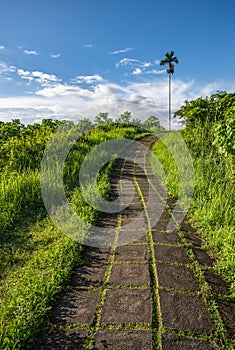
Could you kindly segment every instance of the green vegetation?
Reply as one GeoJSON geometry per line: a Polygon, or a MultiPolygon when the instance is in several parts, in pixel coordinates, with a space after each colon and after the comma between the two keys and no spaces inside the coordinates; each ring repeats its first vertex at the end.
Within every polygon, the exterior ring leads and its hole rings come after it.
{"type": "MultiPolygon", "coordinates": [[[[18,120],[6,123],[0,122],[0,229],[1,233],[0,248],[0,274],[2,281],[0,285],[0,349],[9,350],[30,347],[33,336],[40,327],[57,294],[66,286],[74,266],[80,260],[81,244],[63,235],[48,216],[43,203],[40,188],[40,167],[46,144],[59,126],[73,126],[71,121],[55,121],[48,119],[39,124],[25,126],[18,120]]],[[[217,261],[216,267],[232,284],[232,290],[235,294],[234,268],[235,262],[234,246],[235,242],[235,159],[235,94],[220,92],[209,97],[186,102],[176,113],[186,127],[180,133],[185,141],[192,156],[195,174],[195,187],[192,204],[189,213],[192,220],[205,240],[205,244],[217,261]]],[[[80,167],[87,154],[97,145],[110,139],[121,138],[137,139],[149,133],[144,128],[155,131],[164,131],[156,117],[151,116],[143,122],[131,119],[131,112],[124,112],[115,123],[107,113],[100,113],[95,119],[95,129],[88,119],[79,120],[80,139],[72,147],[67,157],[63,173],[66,195],[75,211],[88,223],[95,223],[100,214],[84,200],[79,185],[79,173],[80,167]]],[[[187,199],[188,189],[192,184],[188,172],[187,163],[181,162],[182,170],[177,168],[178,161],[169,149],[183,155],[184,143],[178,142],[177,132],[171,132],[164,135],[164,142],[159,141],[154,145],[154,150],[163,165],[166,177],[156,164],[155,170],[166,183],[172,197],[177,198],[182,194],[181,203],[183,207],[187,199]],[[184,173],[184,182],[182,187],[179,186],[180,173],[184,173]]],[[[98,186],[100,194],[107,199],[110,193],[109,178],[114,161],[110,161],[100,172],[98,179],[98,186]]],[[[92,185],[86,191],[92,191],[92,185]]],[[[86,234],[82,231],[81,236],[86,234]]]]}
{"type": "MultiPolygon", "coordinates": [[[[70,239],[59,231],[48,216],[44,207],[40,190],[40,169],[41,161],[46,144],[58,126],[62,124],[69,125],[74,123],[62,121],[43,120],[41,124],[37,124],[25,126],[17,120],[6,123],[0,122],[0,150],[1,154],[0,163],[0,228],[1,234],[0,249],[1,253],[0,262],[0,273],[2,280],[0,287],[0,349],[17,349],[30,347],[33,336],[43,322],[45,316],[58,292],[64,288],[70,276],[72,268],[80,259],[81,244],[70,239]]],[[[89,120],[84,119],[77,124],[81,133],[80,140],[73,146],[67,158],[64,171],[64,184],[68,198],[76,212],[87,222],[94,224],[98,217],[98,212],[86,203],[80,191],[78,179],[78,174],[80,166],[87,153],[95,146],[107,140],[117,138],[138,138],[147,133],[133,126],[124,126],[119,123],[107,124],[93,129],[89,120]]],[[[113,162],[102,169],[98,178],[98,186],[102,196],[107,197],[109,192],[109,176],[113,162]]]]}
{"type": "MultiPolygon", "coordinates": [[[[216,268],[221,273],[232,283],[232,290],[235,294],[235,253],[234,249],[235,243],[235,156],[235,94],[229,94],[225,92],[219,92],[207,98],[201,98],[191,101],[186,101],[184,105],[175,113],[186,127],[180,132],[183,137],[188,147],[193,158],[194,169],[195,173],[195,187],[192,204],[189,213],[195,225],[205,240],[205,243],[217,261],[216,268]]],[[[178,173],[177,167],[169,151],[160,140],[155,146],[154,151],[159,157],[163,163],[166,174],[166,183],[172,197],[177,198],[179,192],[178,173]]],[[[165,136],[171,144],[173,149],[178,150],[179,144],[174,141],[174,133],[165,136]]],[[[189,185],[185,176],[185,188],[189,185]]]]}

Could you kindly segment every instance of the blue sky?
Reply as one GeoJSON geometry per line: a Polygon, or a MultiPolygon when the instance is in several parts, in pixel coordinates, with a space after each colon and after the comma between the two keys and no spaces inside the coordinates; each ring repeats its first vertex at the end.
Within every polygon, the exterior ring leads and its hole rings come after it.
{"type": "Polygon", "coordinates": [[[97,113],[107,111],[113,116],[117,116],[125,110],[129,110],[138,118],[152,114],[165,118],[167,114],[168,92],[167,73],[159,64],[167,51],[174,51],[179,60],[173,79],[173,110],[177,109],[185,100],[208,95],[218,90],[235,91],[235,73],[234,64],[235,50],[234,29],[235,5],[234,0],[179,1],[139,0],[67,0],[15,1],[0,1],[0,120],[10,120],[17,117],[27,124],[48,117],[77,119],[85,116],[93,119],[97,113]]]}

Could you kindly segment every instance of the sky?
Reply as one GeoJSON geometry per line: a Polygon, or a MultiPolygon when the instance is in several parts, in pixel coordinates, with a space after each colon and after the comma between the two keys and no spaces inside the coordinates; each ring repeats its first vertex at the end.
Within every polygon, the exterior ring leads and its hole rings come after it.
{"type": "MultiPolygon", "coordinates": [[[[85,117],[92,119],[100,112],[107,112],[113,117],[117,117],[126,110],[131,112],[132,116],[140,119],[152,115],[158,116],[163,125],[167,125],[168,102],[168,76],[165,68],[159,64],[167,52],[174,51],[179,61],[172,79],[172,112],[176,111],[185,101],[207,96],[219,90],[235,92],[235,71],[234,67],[235,47],[234,32],[235,4],[234,0],[163,1],[159,0],[40,0],[0,0],[0,121],[8,121],[17,118],[26,124],[38,122],[43,118],[70,119],[75,121],[85,117]]],[[[177,127],[176,120],[173,126],[177,127]]]]}

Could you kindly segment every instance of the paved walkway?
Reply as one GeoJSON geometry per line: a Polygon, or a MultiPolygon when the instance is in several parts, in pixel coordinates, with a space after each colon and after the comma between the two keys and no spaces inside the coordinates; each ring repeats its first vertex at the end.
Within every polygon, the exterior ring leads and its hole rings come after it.
{"type": "MultiPolygon", "coordinates": [[[[147,152],[134,147],[128,151],[134,153],[136,161],[121,159],[113,173],[111,183],[114,198],[117,194],[117,185],[124,201],[131,193],[133,198],[132,203],[124,210],[117,215],[105,215],[98,224],[115,232],[112,247],[104,248],[85,247],[82,255],[83,263],[76,267],[69,288],[62,296],[52,311],[49,322],[44,331],[38,335],[38,341],[34,349],[79,349],[142,350],[158,349],[169,350],[180,349],[184,350],[195,349],[201,350],[224,349],[235,349],[235,305],[230,299],[229,285],[213,270],[213,261],[202,247],[202,243],[185,217],[179,230],[169,230],[175,204],[173,200],[167,199],[167,205],[164,199],[165,194],[164,190],[154,177],[147,152]],[[130,183],[130,178],[135,187],[135,194],[130,183]]],[[[143,141],[149,148],[153,143],[155,138],[149,137],[143,141]]]]}

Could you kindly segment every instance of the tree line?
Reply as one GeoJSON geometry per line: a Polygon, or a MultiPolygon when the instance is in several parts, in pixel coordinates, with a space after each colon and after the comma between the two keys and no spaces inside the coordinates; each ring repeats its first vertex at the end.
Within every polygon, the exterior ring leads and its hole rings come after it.
{"type": "Polygon", "coordinates": [[[220,91],[204,98],[200,97],[190,101],[186,100],[184,105],[180,107],[180,109],[175,112],[174,116],[179,118],[185,129],[185,136],[187,133],[187,139],[191,144],[193,149],[199,149],[196,141],[198,140],[198,130],[201,129],[203,136],[203,147],[207,142],[208,146],[208,153],[215,146],[220,155],[226,156],[231,155],[235,155],[235,93],[228,93],[225,91],[220,91]]]}
{"type": "Polygon", "coordinates": [[[0,172],[4,170],[16,171],[20,171],[23,169],[29,169],[33,170],[38,168],[42,158],[46,144],[49,140],[56,129],[58,127],[62,125],[71,126],[76,125],[79,131],[81,136],[95,127],[105,127],[107,124],[111,126],[112,123],[118,126],[124,124],[132,124],[149,130],[160,131],[165,129],[161,126],[158,117],[152,116],[143,121],[131,118],[131,112],[126,111],[115,120],[111,118],[107,112],[101,112],[95,117],[94,122],[87,118],[80,119],[76,124],[72,121],[66,120],[43,119],[40,124],[37,123],[25,125],[18,119],[14,119],[9,122],[0,121],[0,151],[1,155],[0,160],[0,172]]]}

